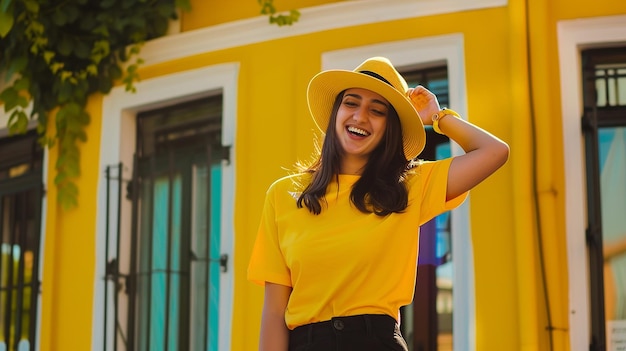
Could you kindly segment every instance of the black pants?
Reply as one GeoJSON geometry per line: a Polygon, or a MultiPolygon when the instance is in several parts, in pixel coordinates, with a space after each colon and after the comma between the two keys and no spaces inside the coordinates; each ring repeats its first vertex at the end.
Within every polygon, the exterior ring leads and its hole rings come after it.
{"type": "Polygon", "coordinates": [[[346,317],[335,317],[328,321],[309,324],[295,328],[289,335],[289,351],[386,351],[408,351],[406,343],[401,335],[399,327],[394,318],[387,315],[358,315],[346,317]]]}

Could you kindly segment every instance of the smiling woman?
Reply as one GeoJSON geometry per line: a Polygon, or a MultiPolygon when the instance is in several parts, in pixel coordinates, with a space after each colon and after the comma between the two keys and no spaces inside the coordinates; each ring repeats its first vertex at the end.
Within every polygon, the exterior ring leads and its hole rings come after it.
{"type": "Polygon", "coordinates": [[[313,163],[301,168],[299,173],[277,180],[268,190],[257,238],[248,270],[248,279],[265,286],[265,300],[261,322],[260,350],[404,350],[408,349],[399,329],[399,309],[412,301],[415,281],[419,227],[437,215],[460,205],[466,197],[468,191],[506,163],[509,151],[507,144],[487,132],[458,118],[451,117],[456,112],[440,109],[436,95],[423,87],[410,88],[388,59],[374,56],[352,71],[336,70],[323,71],[311,79],[308,90],[309,108],[316,124],[326,134],[319,154],[313,163]],[[466,151],[464,155],[437,161],[425,161],[417,159],[425,144],[424,124],[431,124],[437,119],[439,132],[445,133],[466,151]]]}

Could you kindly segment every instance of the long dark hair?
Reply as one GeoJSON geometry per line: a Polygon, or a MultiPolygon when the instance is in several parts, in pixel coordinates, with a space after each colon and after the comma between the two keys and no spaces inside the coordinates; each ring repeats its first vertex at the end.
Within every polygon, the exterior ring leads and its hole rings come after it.
{"type": "MultiPolygon", "coordinates": [[[[390,105],[387,120],[385,134],[380,142],[371,154],[359,180],[352,187],[350,198],[351,202],[363,213],[374,213],[379,216],[385,216],[391,213],[399,213],[404,211],[408,204],[408,193],[404,182],[406,174],[413,165],[411,161],[406,160],[403,147],[401,124],[396,110],[390,105]]],[[[297,204],[299,208],[306,206],[311,213],[320,215],[327,187],[333,179],[338,177],[343,150],[336,136],[336,118],[345,90],[337,95],[334,103],[322,146],[318,156],[314,162],[308,166],[300,166],[301,170],[312,174],[311,182],[307,185],[298,199],[297,204]]]]}

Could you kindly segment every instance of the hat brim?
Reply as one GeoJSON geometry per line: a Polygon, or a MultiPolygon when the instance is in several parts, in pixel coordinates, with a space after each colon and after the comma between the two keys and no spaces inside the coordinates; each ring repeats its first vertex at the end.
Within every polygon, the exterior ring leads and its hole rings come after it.
{"type": "Polygon", "coordinates": [[[328,125],[333,105],[337,95],[344,90],[352,88],[363,88],[377,93],[384,97],[394,108],[398,114],[402,128],[403,144],[405,156],[408,160],[415,158],[421,153],[425,145],[425,131],[423,123],[417,111],[406,95],[401,93],[390,85],[374,77],[358,72],[343,70],[328,70],[319,73],[311,79],[308,87],[307,96],[309,109],[316,125],[321,131],[325,133],[328,125]]]}

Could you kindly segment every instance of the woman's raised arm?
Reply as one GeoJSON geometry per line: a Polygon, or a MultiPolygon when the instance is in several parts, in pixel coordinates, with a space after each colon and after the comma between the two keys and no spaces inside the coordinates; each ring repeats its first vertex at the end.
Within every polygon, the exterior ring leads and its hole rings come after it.
{"type": "MultiPolygon", "coordinates": [[[[509,154],[509,148],[507,144],[495,136],[476,126],[452,115],[448,114],[441,117],[438,121],[438,129],[462,147],[466,154],[454,157],[451,164],[448,175],[446,200],[450,200],[468,191],[492,174],[507,161],[509,154]]],[[[435,95],[424,87],[418,85],[415,89],[411,88],[407,93],[425,125],[432,125],[432,116],[440,112],[440,106],[435,95]]]]}
{"type": "Polygon", "coordinates": [[[461,119],[451,116],[447,116],[439,121],[439,128],[451,139],[461,146],[466,153],[462,155],[454,157],[451,163],[448,175],[447,188],[446,196],[448,201],[468,191],[481,182],[493,173],[507,161],[509,154],[509,149],[508,145],[496,137],[484,130],[461,119]]]}

